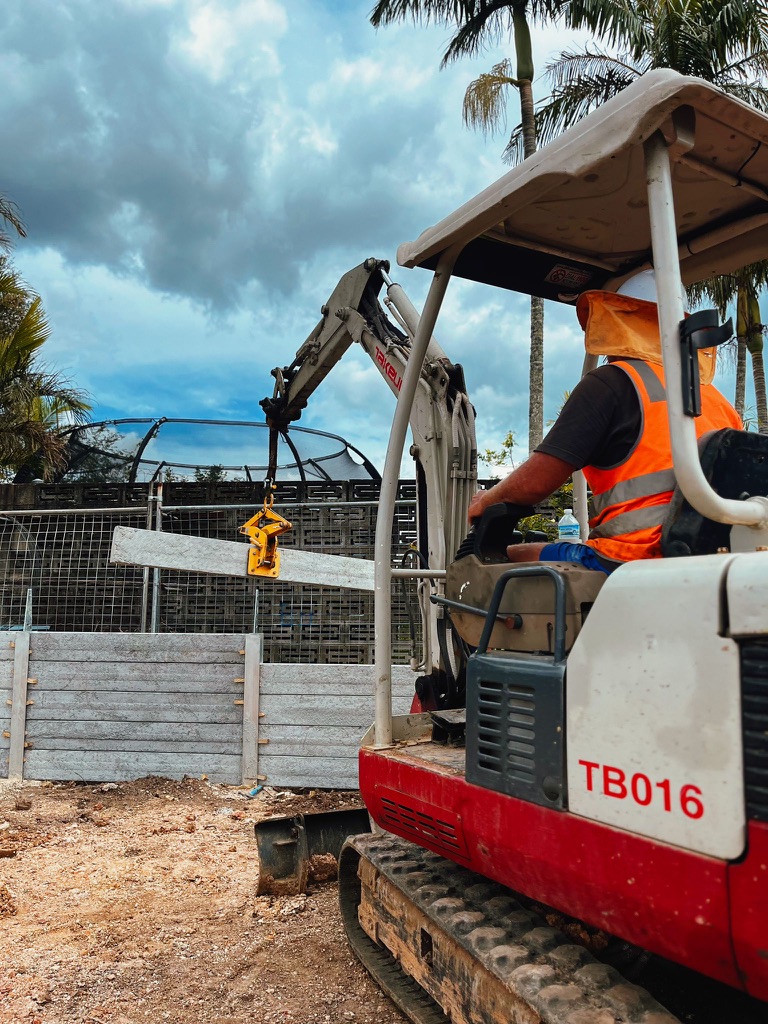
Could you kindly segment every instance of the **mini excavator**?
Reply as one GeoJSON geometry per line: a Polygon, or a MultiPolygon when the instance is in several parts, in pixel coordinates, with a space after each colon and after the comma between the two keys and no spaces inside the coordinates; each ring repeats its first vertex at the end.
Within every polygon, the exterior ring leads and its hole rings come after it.
{"type": "MultiPolygon", "coordinates": [[[[275,395],[263,405],[274,430],[284,430],[343,351],[359,340],[398,399],[381,484],[373,577],[375,621],[375,719],[359,751],[359,783],[374,831],[346,838],[339,859],[340,908],[349,942],[363,964],[413,1024],[764,1024],[768,1019],[768,437],[737,430],[718,431],[697,444],[696,418],[707,351],[722,334],[710,313],[685,319],[680,288],[768,258],[768,117],[704,81],[661,69],[647,74],[398,252],[400,265],[434,272],[420,317],[381,261],[367,261],[342,279],[294,364],[277,372],[275,395]],[[676,487],[663,533],[661,558],[624,564],[608,576],[569,563],[509,563],[506,544],[525,539],[517,527],[530,508],[491,507],[466,538],[467,507],[477,479],[474,416],[459,367],[450,363],[431,335],[452,276],[573,305],[584,291],[614,292],[630,275],[652,267],[656,274],[660,341],[676,487]],[[399,575],[417,579],[425,625],[412,713],[392,716],[391,585],[399,575]],[[391,566],[391,534],[401,459],[410,421],[417,461],[418,565],[391,566]],[[388,321],[376,297],[384,284],[395,321],[388,321]]],[[[249,524],[261,569],[274,572],[278,523],[268,516],[249,524]]],[[[574,508],[587,537],[588,503],[584,480],[574,479],[574,508]]],[[[232,570],[223,569],[219,547],[207,571],[245,573],[242,545],[205,541],[238,549],[232,570]]],[[[153,549],[141,563],[185,568],[186,547],[177,563],[153,549]]],[[[369,586],[367,564],[348,559],[361,569],[340,585],[369,586]]],[[[137,561],[137,539],[119,537],[112,547],[132,541],[118,560],[137,561]]],[[[298,561],[287,576],[319,582],[315,562],[309,576],[298,561]]],[[[583,371],[595,367],[599,353],[588,349],[583,371]]]]}
{"type": "MultiPolygon", "coordinates": [[[[359,751],[360,790],[375,832],[347,839],[340,857],[340,906],[350,942],[364,965],[414,1024],[665,1022],[689,1020],[744,1024],[768,1019],[768,438],[739,430],[719,431],[699,450],[695,431],[701,351],[712,344],[712,316],[686,322],[679,288],[768,258],[768,117],[703,81],[660,69],[646,75],[398,252],[399,264],[434,271],[402,383],[383,476],[376,544],[376,718],[359,751]],[[664,533],[662,558],[624,564],[609,576],[566,563],[509,563],[504,553],[526,508],[489,509],[447,569],[444,592],[432,596],[452,625],[452,657],[467,681],[437,708],[416,703],[410,716],[391,716],[390,532],[400,458],[421,364],[451,276],[573,304],[584,290],[615,291],[628,276],[654,267],[676,489],[664,533]]],[[[587,504],[584,483],[575,482],[575,507],[586,536],[587,504]]]]}

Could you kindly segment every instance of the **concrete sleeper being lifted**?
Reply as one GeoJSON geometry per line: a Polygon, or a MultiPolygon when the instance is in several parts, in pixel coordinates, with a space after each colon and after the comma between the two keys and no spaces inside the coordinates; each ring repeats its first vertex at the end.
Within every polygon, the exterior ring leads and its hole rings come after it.
{"type": "MultiPolygon", "coordinates": [[[[235,577],[248,577],[249,545],[239,542],[164,533],[119,526],[114,529],[110,560],[115,564],[134,565],[235,577]]],[[[282,548],[281,582],[303,583],[373,591],[373,562],[363,559],[305,551],[292,548],[282,548]]]]}

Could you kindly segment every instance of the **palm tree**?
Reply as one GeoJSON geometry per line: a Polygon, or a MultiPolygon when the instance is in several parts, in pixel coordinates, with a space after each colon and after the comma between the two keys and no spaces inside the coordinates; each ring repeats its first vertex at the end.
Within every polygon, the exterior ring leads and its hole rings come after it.
{"type": "MultiPolygon", "coordinates": [[[[761,80],[768,72],[768,13],[763,0],[653,0],[572,0],[568,18],[572,28],[588,28],[616,50],[615,54],[591,45],[580,51],[565,51],[545,68],[552,84],[552,93],[535,112],[538,141],[546,143],[651,69],[669,67],[683,74],[701,77],[762,110],[768,110],[768,88],[761,80]]],[[[512,134],[506,153],[511,160],[525,154],[526,129],[520,123],[512,134]]]]}
{"type": "MultiPolygon", "coordinates": [[[[474,56],[485,46],[511,33],[514,41],[516,63],[514,73],[511,61],[505,60],[470,84],[466,92],[463,109],[465,124],[489,131],[498,126],[503,114],[506,88],[512,86],[519,91],[524,139],[524,156],[530,156],[537,148],[533,93],[534,66],[529,23],[558,19],[570,5],[570,0],[378,0],[371,14],[372,25],[377,26],[411,17],[414,21],[435,22],[454,25],[456,29],[443,55],[442,66],[461,56],[474,56]]],[[[532,452],[543,437],[543,344],[544,310],[542,298],[531,296],[531,311],[529,398],[529,448],[532,452]]]]}
{"type": "MultiPolygon", "coordinates": [[[[573,28],[586,28],[605,40],[615,53],[590,45],[579,51],[565,51],[545,69],[552,83],[552,94],[534,113],[539,140],[546,143],[651,69],[665,67],[705,79],[761,110],[768,110],[768,87],[763,83],[768,72],[768,9],[762,0],[617,0],[572,0],[568,21],[573,28]]],[[[737,379],[736,405],[743,417],[744,397],[744,361],[748,350],[753,360],[759,430],[768,430],[762,350],[763,342],[757,291],[768,280],[768,263],[754,265],[720,285],[715,281],[703,282],[701,293],[709,295],[722,310],[736,297],[738,314],[737,379]],[[746,275],[748,269],[753,275],[751,282],[746,275]]],[[[505,154],[512,161],[527,153],[528,127],[521,124],[513,132],[505,154]]]]}
{"type": "Polygon", "coordinates": [[[90,409],[82,392],[72,388],[64,378],[36,362],[41,347],[49,337],[50,331],[40,298],[32,295],[14,270],[3,259],[0,263],[0,466],[8,473],[17,469],[25,462],[34,457],[41,476],[48,478],[63,464],[65,443],[59,428],[83,420],[90,409]]]}

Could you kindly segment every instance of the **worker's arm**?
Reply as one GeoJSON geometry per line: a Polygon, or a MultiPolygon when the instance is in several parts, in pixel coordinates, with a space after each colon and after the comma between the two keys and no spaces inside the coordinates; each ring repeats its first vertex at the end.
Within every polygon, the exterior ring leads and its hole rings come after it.
{"type": "Polygon", "coordinates": [[[574,466],[556,457],[535,451],[523,464],[514,470],[504,479],[489,489],[475,494],[469,504],[468,517],[470,522],[479,517],[491,505],[502,502],[508,502],[525,505],[535,504],[545,499],[565,483],[574,471],[574,466]]]}

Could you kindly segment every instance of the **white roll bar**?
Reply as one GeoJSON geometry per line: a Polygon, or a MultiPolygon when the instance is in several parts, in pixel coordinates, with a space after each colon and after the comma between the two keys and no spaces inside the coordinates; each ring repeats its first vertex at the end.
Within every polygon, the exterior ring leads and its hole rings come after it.
{"type": "Polygon", "coordinates": [[[463,242],[444,251],[440,257],[414,337],[394,416],[383,470],[375,537],[374,593],[375,639],[374,653],[375,669],[375,715],[374,746],[379,747],[390,746],[392,739],[391,689],[391,535],[400,469],[411,411],[423,364],[455,261],[463,247],[463,242]]]}
{"type": "Polygon", "coordinates": [[[658,299],[659,321],[673,462],[677,483],[688,502],[702,515],[714,521],[760,528],[768,525],[768,498],[753,497],[743,501],[722,498],[710,487],[700,465],[694,419],[683,412],[681,357],[679,338],[679,325],[684,315],[680,285],[681,278],[669,152],[663,134],[657,131],[644,143],[651,237],[658,299]]]}

